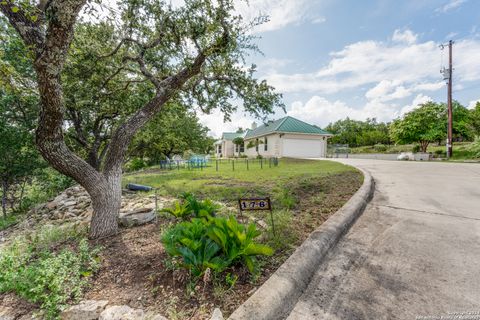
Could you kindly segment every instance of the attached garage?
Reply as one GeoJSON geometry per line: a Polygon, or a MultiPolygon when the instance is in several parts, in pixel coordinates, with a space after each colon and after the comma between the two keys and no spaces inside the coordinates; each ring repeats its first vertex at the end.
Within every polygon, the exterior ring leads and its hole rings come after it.
{"type": "MultiPolygon", "coordinates": [[[[258,127],[254,122],[251,128],[242,133],[224,133],[219,143],[229,140],[230,135],[232,135],[232,141],[228,141],[233,144],[233,136],[237,136],[242,135],[244,142],[244,155],[251,157],[280,157],[303,158],[321,158],[326,156],[327,144],[327,140],[333,135],[314,125],[312,125],[298,119],[288,116],[280,119],[268,122],[258,127]]],[[[227,157],[230,155],[223,155],[227,157]]]]}
{"type": "Polygon", "coordinates": [[[282,140],[283,144],[283,149],[282,147],[284,157],[307,158],[311,158],[326,157],[324,152],[325,148],[324,146],[326,141],[319,139],[310,139],[290,138],[286,138],[282,140]]]}

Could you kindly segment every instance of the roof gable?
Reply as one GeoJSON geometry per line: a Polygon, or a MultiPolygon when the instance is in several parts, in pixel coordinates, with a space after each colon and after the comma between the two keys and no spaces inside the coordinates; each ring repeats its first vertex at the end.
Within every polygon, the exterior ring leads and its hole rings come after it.
{"type": "Polygon", "coordinates": [[[304,134],[327,135],[332,135],[324,130],[318,127],[292,117],[288,116],[283,118],[273,121],[258,127],[258,128],[248,131],[245,137],[246,139],[271,134],[276,132],[283,133],[297,133],[304,134]]]}
{"type": "Polygon", "coordinates": [[[239,132],[241,133],[233,132],[224,132],[222,135],[222,140],[233,140],[238,137],[244,137],[245,133],[246,132],[239,132]]]}

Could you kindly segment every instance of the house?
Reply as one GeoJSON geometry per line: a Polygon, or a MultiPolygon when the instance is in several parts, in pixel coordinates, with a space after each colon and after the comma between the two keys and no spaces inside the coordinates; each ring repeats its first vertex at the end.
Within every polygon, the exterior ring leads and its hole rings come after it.
{"type": "Polygon", "coordinates": [[[253,123],[251,128],[242,133],[224,133],[219,141],[216,142],[216,157],[227,157],[238,156],[243,153],[249,157],[255,157],[258,155],[265,157],[281,157],[310,158],[325,157],[327,149],[327,139],[333,135],[318,127],[292,117],[288,116],[259,126],[253,123]],[[244,138],[244,145],[234,145],[233,140],[238,137],[244,138]]]}
{"type": "Polygon", "coordinates": [[[244,145],[239,146],[234,144],[233,140],[238,137],[244,138],[246,132],[226,132],[222,134],[221,139],[215,142],[215,156],[219,158],[227,158],[237,156],[245,153],[244,145]]]}

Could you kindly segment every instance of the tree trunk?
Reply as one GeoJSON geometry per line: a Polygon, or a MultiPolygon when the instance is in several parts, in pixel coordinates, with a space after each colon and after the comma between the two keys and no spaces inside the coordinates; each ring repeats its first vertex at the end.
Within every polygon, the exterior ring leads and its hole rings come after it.
{"type": "Polygon", "coordinates": [[[426,153],[427,151],[427,150],[429,143],[428,141],[423,141],[420,143],[421,151],[422,153],[426,153]]]}
{"type": "Polygon", "coordinates": [[[121,168],[119,168],[113,172],[110,172],[105,178],[106,181],[93,192],[89,193],[92,200],[93,213],[89,235],[90,239],[99,239],[114,235],[118,232],[118,224],[117,220],[121,204],[121,168]]]}

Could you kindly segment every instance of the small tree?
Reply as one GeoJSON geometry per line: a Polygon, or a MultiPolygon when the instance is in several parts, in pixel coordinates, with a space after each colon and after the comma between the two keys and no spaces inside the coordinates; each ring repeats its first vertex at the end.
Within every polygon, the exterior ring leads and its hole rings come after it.
{"type": "Polygon", "coordinates": [[[237,137],[235,138],[234,138],[232,142],[233,142],[234,145],[236,145],[239,151],[239,155],[240,153],[240,147],[244,145],[244,141],[243,137],[237,137]]]}
{"type": "Polygon", "coordinates": [[[398,119],[393,122],[390,127],[390,132],[392,139],[396,142],[401,144],[414,143],[419,143],[421,152],[426,152],[427,148],[430,143],[444,139],[446,135],[446,109],[444,105],[435,103],[430,101],[420,105],[419,107],[410,112],[405,114],[402,119],[398,119]]]}

